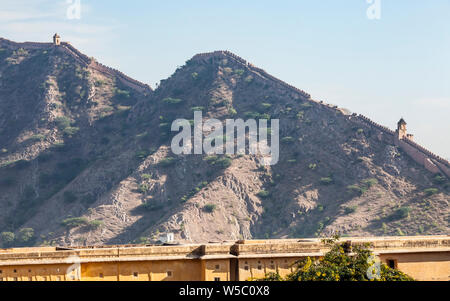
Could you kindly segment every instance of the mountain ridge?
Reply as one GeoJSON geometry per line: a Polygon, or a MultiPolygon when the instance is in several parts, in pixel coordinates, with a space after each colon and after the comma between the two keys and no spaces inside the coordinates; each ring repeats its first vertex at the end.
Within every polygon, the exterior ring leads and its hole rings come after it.
{"type": "MultiPolygon", "coordinates": [[[[361,115],[349,114],[343,109],[313,100],[309,94],[278,79],[228,51],[218,51],[195,55],[154,90],[138,84],[90,59],[89,63],[67,45],[35,44],[13,44],[0,40],[0,66],[0,110],[0,124],[11,138],[0,132],[0,163],[0,208],[0,232],[10,232],[19,237],[23,229],[34,229],[34,244],[83,245],[157,241],[159,233],[174,232],[177,240],[188,242],[263,237],[300,237],[326,235],[337,231],[347,235],[440,234],[448,232],[448,181],[445,172],[449,162],[410,141],[396,138],[397,133],[361,115]],[[260,166],[258,156],[179,156],[172,154],[167,144],[171,137],[170,122],[177,118],[191,119],[193,108],[202,110],[206,118],[279,118],[282,155],[278,166],[267,168],[260,166]],[[167,102],[167,99],[178,99],[176,103],[167,102]],[[36,81],[32,86],[25,78],[36,81]],[[24,88],[30,93],[18,94],[24,88]]],[[[29,245],[19,238],[16,243],[29,245]]]]}

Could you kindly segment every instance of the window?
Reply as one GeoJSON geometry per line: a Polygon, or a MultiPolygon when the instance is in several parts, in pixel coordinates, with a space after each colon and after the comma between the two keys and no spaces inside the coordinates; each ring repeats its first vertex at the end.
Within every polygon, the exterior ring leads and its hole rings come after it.
{"type": "Polygon", "coordinates": [[[260,264],[258,267],[258,270],[262,270],[262,266],[260,264]]]}
{"type": "Polygon", "coordinates": [[[172,277],[173,276],[173,272],[171,271],[167,271],[167,277],[172,277]]]}
{"type": "Polygon", "coordinates": [[[270,267],[272,268],[270,269],[275,269],[275,265],[272,264],[270,267]]]}
{"type": "Polygon", "coordinates": [[[104,277],[103,273],[100,273],[99,276],[99,278],[104,278],[104,277]]]}
{"type": "Polygon", "coordinates": [[[387,264],[390,268],[395,269],[397,268],[397,261],[392,259],[388,259],[387,262],[387,264]]]}
{"type": "Polygon", "coordinates": [[[219,270],[220,269],[220,265],[215,265],[215,270],[219,270]]]}
{"type": "Polygon", "coordinates": [[[139,276],[138,272],[134,272],[133,275],[133,277],[138,278],[138,274],[139,276]]]}
{"type": "Polygon", "coordinates": [[[0,270],[0,274],[2,274],[2,270],[0,270]]]}
{"type": "Polygon", "coordinates": [[[248,268],[250,267],[246,266],[243,268],[247,271],[250,269],[248,268]]]}
{"type": "Polygon", "coordinates": [[[18,281],[18,278],[16,277],[13,278],[14,281],[18,281]]]}
{"type": "Polygon", "coordinates": [[[221,280],[220,277],[216,277],[215,276],[214,281],[220,281],[221,280]]]}
{"type": "Polygon", "coordinates": [[[15,269],[12,271],[15,273],[17,273],[17,270],[15,269]]]}

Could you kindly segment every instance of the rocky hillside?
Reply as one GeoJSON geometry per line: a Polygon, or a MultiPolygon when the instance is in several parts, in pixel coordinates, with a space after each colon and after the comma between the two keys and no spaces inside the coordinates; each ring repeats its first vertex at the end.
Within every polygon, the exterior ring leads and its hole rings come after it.
{"type": "Polygon", "coordinates": [[[157,242],[161,233],[174,232],[176,240],[183,242],[201,242],[250,238],[312,237],[338,232],[351,236],[385,235],[449,234],[449,181],[445,175],[429,172],[392,143],[380,130],[345,110],[315,101],[306,93],[284,83],[227,51],[197,55],[188,61],[154,91],[88,58],[69,45],[21,44],[0,39],[0,220],[1,244],[5,247],[16,245],[79,245],[157,242]],[[174,155],[170,149],[172,121],[178,118],[192,119],[195,110],[202,110],[204,118],[280,119],[280,162],[273,166],[263,166],[256,155],[174,155]]]}

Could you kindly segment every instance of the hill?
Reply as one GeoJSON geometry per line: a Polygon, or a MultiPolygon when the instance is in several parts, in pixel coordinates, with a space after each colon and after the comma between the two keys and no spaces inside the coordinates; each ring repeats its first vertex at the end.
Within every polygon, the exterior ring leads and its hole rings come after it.
{"type": "Polygon", "coordinates": [[[16,43],[0,38],[0,232],[5,232],[2,245],[79,245],[156,242],[160,233],[173,232],[177,240],[184,242],[203,242],[233,239],[303,237],[327,235],[337,231],[344,235],[390,235],[445,234],[449,232],[449,162],[412,142],[410,135],[398,138],[398,134],[357,114],[349,114],[346,110],[313,100],[310,95],[277,79],[232,53],[221,51],[197,55],[189,60],[155,90],[82,54],[68,43],[16,43]],[[202,110],[204,118],[280,119],[280,161],[274,166],[262,166],[257,155],[174,155],[170,149],[172,121],[179,118],[192,120],[194,110],[202,110]]]}

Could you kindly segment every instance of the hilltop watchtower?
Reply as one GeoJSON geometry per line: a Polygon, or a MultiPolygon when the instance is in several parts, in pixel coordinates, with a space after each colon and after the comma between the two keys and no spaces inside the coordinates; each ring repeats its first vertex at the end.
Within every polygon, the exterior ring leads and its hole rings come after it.
{"type": "Polygon", "coordinates": [[[411,134],[409,134],[408,135],[406,126],[407,124],[403,118],[401,118],[397,124],[397,129],[396,131],[397,137],[400,141],[401,140],[405,138],[411,140],[413,140],[414,136],[411,134]]]}
{"type": "Polygon", "coordinates": [[[61,38],[56,32],[55,35],[53,37],[53,43],[55,46],[59,46],[61,42],[61,38]]]}

